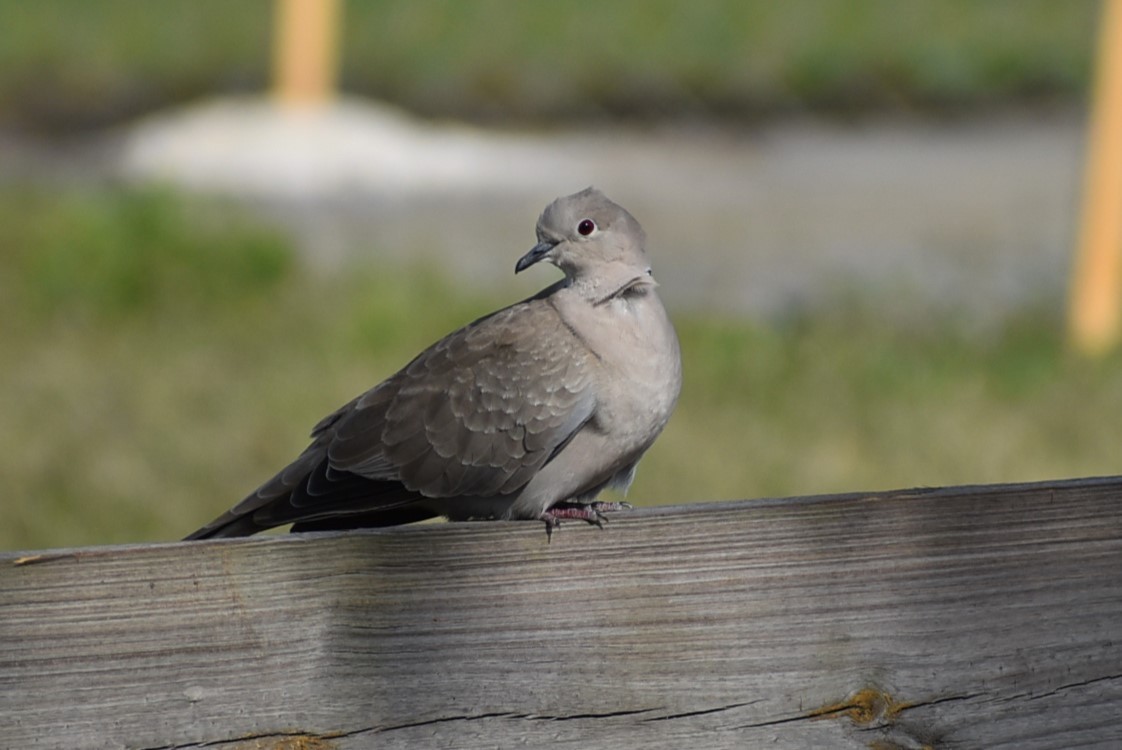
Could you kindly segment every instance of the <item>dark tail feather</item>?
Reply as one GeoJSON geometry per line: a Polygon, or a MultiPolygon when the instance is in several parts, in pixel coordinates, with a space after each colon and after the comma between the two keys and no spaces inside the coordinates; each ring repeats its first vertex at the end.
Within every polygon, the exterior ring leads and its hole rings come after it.
{"type": "Polygon", "coordinates": [[[374,528],[401,525],[427,520],[439,515],[418,505],[415,504],[388,510],[351,515],[340,515],[322,519],[298,522],[292,525],[291,532],[296,533],[316,531],[336,531],[363,528],[374,528]]]}
{"type": "MultiPolygon", "coordinates": [[[[411,504],[401,507],[364,513],[336,515],[312,520],[298,521],[291,526],[291,533],[297,533],[319,531],[333,531],[383,527],[408,524],[434,518],[439,515],[418,505],[411,504]]],[[[255,522],[251,514],[243,516],[230,516],[226,514],[213,522],[185,537],[183,541],[249,536],[276,526],[272,524],[265,525],[255,522]]]]}
{"type": "Polygon", "coordinates": [[[368,479],[351,473],[332,470],[324,460],[294,485],[283,483],[283,473],[215,520],[186,537],[184,541],[217,538],[248,536],[270,528],[292,524],[293,532],[335,530],[400,525],[438,516],[417,501],[424,499],[420,494],[407,489],[399,482],[368,479]]]}
{"type": "Polygon", "coordinates": [[[238,516],[227,513],[184,538],[183,541],[187,541],[220,538],[248,536],[270,528],[270,526],[256,523],[253,518],[253,514],[238,516]]]}

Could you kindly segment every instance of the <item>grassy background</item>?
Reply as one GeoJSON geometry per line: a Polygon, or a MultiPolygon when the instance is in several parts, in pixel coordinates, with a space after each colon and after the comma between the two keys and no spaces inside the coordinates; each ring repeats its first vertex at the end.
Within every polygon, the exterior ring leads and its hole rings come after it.
{"type": "MultiPolygon", "coordinates": [[[[346,4],[342,68],[343,89],[397,103],[424,114],[481,120],[540,124],[622,117],[643,121],[690,117],[754,117],[810,110],[853,113],[879,109],[937,111],[1070,99],[1086,89],[1097,0],[796,0],[700,0],[688,4],[663,0],[579,0],[567,3],[479,1],[352,0],[346,4]]],[[[0,0],[0,126],[67,132],[103,125],[215,92],[258,92],[268,81],[271,0],[88,0],[0,0]]]]}
{"type": "MultiPolygon", "coordinates": [[[[298,453],[317,418],[402,366],[417,350],[462,323],[513,299],[467,297],[432,269],[413,267],[377,274],[361,267],[333,275],[304,268],[282,234],[229,207],[163,192],[29,187],[0,181],[0,474],[3,484],[0,548],[32,548],[178,538],[226,508],[298,453]]],[[[625,119],[643,124],[693,118],[739,120],[799,113],[960,112],[1077,99],[1086,89],[1098,2],[1094,0],[698,0],[604,0],[564,3],[350,0],[344,30],[343,88],[432,115],[537,127],[625,119]]],[[[1043,301],[1040,310],[1021,312],[1000,329],[979,333],[946,320],[892,323],[868,305],[843,303],[806,317],[752,322],[678,315],[687,379],[678,412],[640,470],[631,498],[646,503],[1115,473],[1122,391],[1118,358],[1092,365],[1069,358],[1061,344],[1057,305],[1043,301]]],[[[259,92],[268,80],[270,0],[35,0],[0,0],[0,130],[75,135],[215,93],[259,92]]]]}
{"type": "MultiPolygon", "coordinates": [[[[231,505],[303,448],[308,431],[318,418],[403,365],[416,351],[453,328],[509,300],[467,298],[424,267],[377,274],[360,269],[338,275],[315,274],[301,267],[284,237],[227,207],[191,201],[163,191],[34,192],[0,191],[0,352],[0,471],[4,487],[0,548],[32,548],[178,538],[231,505]]],[[[687,374],[679,411],[640,469],[631,497],[641,504],[951,483],[1007,481],[1116,472],[1122,398],[1117,358],[1093,365],[1067,357],[1052,313],[1023,313],[1001,330],[967,334],[945,320],[905,330],[856,305],[844,304],[811,317],[764,323],[677,316],[687,374]]]]}

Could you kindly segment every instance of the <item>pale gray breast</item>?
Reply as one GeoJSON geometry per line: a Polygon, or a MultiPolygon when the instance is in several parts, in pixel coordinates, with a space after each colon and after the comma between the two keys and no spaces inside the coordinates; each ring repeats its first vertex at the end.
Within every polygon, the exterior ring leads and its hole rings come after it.
{"type": "Polygon", "coordinates": [[[611,374],[603,380],[611,396],[601,400],[603,422],[623,441],[640,450],[645,450],[666,424],[677,402],[681,385],[681,365],[679,343],[674,329],[653,287],[647,287],[639,293],[612,299],[593,310],[599,320],[596,330],[602,332],[595,347],[602,357],[602,364],[611,374]]]}

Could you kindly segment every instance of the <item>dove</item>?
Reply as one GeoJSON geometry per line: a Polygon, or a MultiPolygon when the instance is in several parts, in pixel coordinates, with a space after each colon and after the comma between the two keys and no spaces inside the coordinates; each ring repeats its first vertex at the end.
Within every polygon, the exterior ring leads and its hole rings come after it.
{"type": "Polygon", "coordinates": [[[289,523],[293,532],[382,527],[441,517],[451,520],[533,520],[545,523],[548,537],[563,519],[578,519],[600,526],[609,512],[631,507],[626,503],[595,500],[606,487],[627,490],[641,458],[665,427],[678,400],[683,372],[676,332],[660,300],[645,248],[645,232],[629,212],[592,187],[549,203],[536,224],[537,243],[515,263],[516,274],[544,261],[556,266],[565,276],[536,294],[468,324],[431,345],[393,375],[322,419],[312,430],[310,445],[289,465],[220,517],[186,537],[190,540],[247,535],[289,523]]]}

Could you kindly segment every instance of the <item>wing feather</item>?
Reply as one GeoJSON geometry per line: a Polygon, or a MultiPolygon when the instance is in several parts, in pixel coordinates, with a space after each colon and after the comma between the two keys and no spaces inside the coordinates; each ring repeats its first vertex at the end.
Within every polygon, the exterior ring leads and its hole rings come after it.
{"type": "Polygon", "coordinates": [[[372,479],[400,481],[408,490],[433,498],[511,494],[527,483],[558,447],[586,423],[596,404],[590,384],[593,359],[582,346],[573,346],[572,336],[550,304],[531,299],[486,317],[452,334],[429,348],[387,381],[355,400],[325,427],[326,448],[331,467],[372,479]]]}

